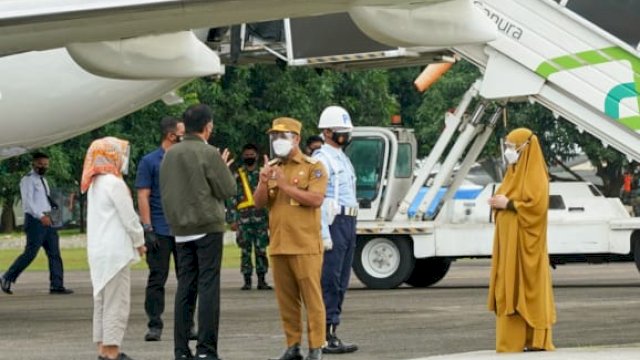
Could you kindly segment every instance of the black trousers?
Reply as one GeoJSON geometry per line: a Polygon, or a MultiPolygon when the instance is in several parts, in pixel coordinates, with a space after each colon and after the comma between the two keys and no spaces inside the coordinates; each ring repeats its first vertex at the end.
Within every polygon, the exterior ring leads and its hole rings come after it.
{"type": "Polygon", "coordinates": [[[325,304],[327,325],[339,325],[342,306],[346,292],[348,288],[356,243],[356,217],[341,215],[337,215],[332,225],[329,226],[333,246],[332,250],[324,251],[322,274],[322,278],[323,300],[325,304]]]}
{"type": "Polygon", "coordinates": [[[21,273],[29,266],[36,256],[41,246],[45,250],[48,260],[50,276],[50,289],[56,289],[63,288],[63,265],[60,253],[58,232],[54,227],[46,227],[41,224],[40,220],[34,217],[29,214],[25,214],[25,221],[24,228],[27,240],[24,251],[14,262],[4,275],[5,279],[15,282],[21,273]]]}
{"type": "Polygon", "coordinates": [[[198,299],[198,339],[195,353],[217,356],[217,349],[220,307],[220,274],[223,246],[223,232],[219,233],[209,233],[204,237],[197,240],[181,243],[176,243],[178,258],[178,285],[175,302],[174,350],[176,357],[185,354],[190,354],[188,343],[188,337],[190,329],[191,312],[198,299]]]}
{"type": "MultiPolygon", "coordinates": [[[[177,250],[175,244],[175,238],[170,236],[155,234],[157,241],[157,245],[153,246],[147,245],[146,261],[149,268],[149,274],[145,294],[145,309],[148,319],[148,328],[154,328],[163,329],[163,322],[161,318],[165,308],[165,285],[168,278],[170,263],[170,258],[173,254],[176,277],[179,270],[177,256],[177,250]]],[[[193,314],[195,307],[191,311],[190,319],[193,319],[193,314]]]]}

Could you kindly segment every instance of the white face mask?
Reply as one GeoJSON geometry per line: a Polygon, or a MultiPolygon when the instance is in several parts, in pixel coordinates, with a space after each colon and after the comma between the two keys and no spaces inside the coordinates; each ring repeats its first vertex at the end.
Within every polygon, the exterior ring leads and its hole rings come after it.
{"type": "Polygon", "coordinates": [[[507,148],[504,152],[504,156],[506,161],[509,165],[515,164],[519,158],[519,154],[515,149],[511,148],[507,148]]]}
{"type": "Polygon", "coordinates": [[[504,156],[507,163],[509,165],[515,164],[518,161],[520,153],[522,150],[529,142],[528,141],[524,143],[517,149],[512,148],[514,147],[509,147],[504,150],[504,156]]]}
{"type": "Polygon", "coordinates": [[[291,141],[286,139],[277,139],[272,142],[273,149],[276,156],[279,157],[283,158],[288,156],[291,151],[293,147],[293,145],[291,141]]]}

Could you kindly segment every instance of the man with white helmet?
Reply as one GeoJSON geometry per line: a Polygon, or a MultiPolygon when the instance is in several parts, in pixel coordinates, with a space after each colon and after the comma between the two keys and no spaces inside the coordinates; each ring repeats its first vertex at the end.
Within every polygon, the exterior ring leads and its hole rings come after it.
{"type": "Polygon", "coordinates": [[[326,335],[327,343],[323,349],[324,353],[335,354],[355,352],[358,348],[355,344],[344,343],[336,336],[336,329],[339,324],[343,301],[349,282],[356,241],[356,219],[358,208],[358,203],[356,197],[356,178],[354,169],[349,159],[342,149],[349,144],[353,127],[350,115],[345,109],[339,106],[328,106],[321,114],[318,124],[326,143],[314,153],[314,157],[321,161],[327,170],[329,177],[325,199],[322,206],[322,237],[325,250],[323,262],[322,277],[323,298],[326,311],[326,335]]]}

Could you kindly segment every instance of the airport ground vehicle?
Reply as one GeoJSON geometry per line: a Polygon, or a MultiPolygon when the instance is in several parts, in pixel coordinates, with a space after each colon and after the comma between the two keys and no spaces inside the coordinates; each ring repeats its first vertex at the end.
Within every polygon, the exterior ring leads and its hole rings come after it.
{"type": "MultiPolygon", "coordinates": [[[[356,127],[352,143],[346,150],[354,165],[357,177],[357,191],[360,204],[356,253],[354,259],[354,272],[363,283],[371,288],[393,288],[405,283],[418,287],[430,286],[445,277],[452,261],[461,258],[491,257],[494,226],[487,200],[495,190],[497,184],[460,186],[469,168],[475,159],[465,159],[453,175],[454,160],[446,161],[435,176],[430,168],[423,167],[414,174],[415,157],[417,145],[413,131],[405,128],[356,127]],[[430,189],[422,186],[425,182],[431,183],[430,189]],[[418,192],[411,191],[414,185],[418,192]]],[[[550,255],[554,264],[569,262],[599,262],[623,259],[633,259],[633,254],[640,254],[640,218],[631,217],[618,198],[605,198],[594,185],[583,182],[552,182],[550,188],[550,203],[548,237],[550,255]]],[[[459,159],[450,152],[446,159],[459,159]]],[[[640,256],[636,256],[636,263],[640,270],[640,256]]]]}
{"type": "MultiPolygon", "coordinates": [[[[637,18],[640,2],[632,0],[617,4],[593,0],[576,1],[528,0],[484,0],[474,2],[497,27],[500,37],[488,43],[454,47],[449,49],[391,47],[384,45],[386,39],[397,37],[399,31],[410,31],[401,22],[409,22],[414,14],[410,11],[386,9],[381,11],[393,16],[375,16],[381,13],[351,13],[351,18],[341,17],[340,42],[320,39],[327,31],[318,31],[333,15],[311,19],[284,20],[281,41],[258,45],[256,51],[275,55],[288,65],[343,68],[395,67],[449,60],[457,56],[470,61],[481,69],[484,77],[471,88],[456,113],[447,115],[445,131],[432,151],[426,166],[428,170],[412,177],[416,138],[406,129],[358,128],[350,151],[358,173],[360,205],[357,256],[354,267],[356,273],[369,287],[390,288],[405,282],[417,286],[427,286],[441,279],[447,271],[452,258],[490,256],[492,227],[486,202],[493,186],[485,188],[472,199],[452,199],[467,173],[492,132],[497,113],[482,122],[485,107],[481,103],[468,121],[461,119],[472,97],[479,96],[487,100],[536,102],[601,140],[604,146],[612,146],[632,160],[640,160],[640,60],[637,18]],[[460,128],[457,138],[420,204],[413,204],[447,145],[460,128]],[[441,201],[435,201],[442,185],[448,187],[441,201]],[[452,179],[453,167],[460,162],[459,174],[452,179]],[[363,33],[377,37],[362,43],[363,33]]],[[[630,218],[618,200],[604,198],[594,187],[584,183],[551,185],[553,207],[549,213],[549,248],[554,261],[601,261],[619,257],[636,257],[636,265],[640,265],[640,248],[637,219],[630,218]]]]}

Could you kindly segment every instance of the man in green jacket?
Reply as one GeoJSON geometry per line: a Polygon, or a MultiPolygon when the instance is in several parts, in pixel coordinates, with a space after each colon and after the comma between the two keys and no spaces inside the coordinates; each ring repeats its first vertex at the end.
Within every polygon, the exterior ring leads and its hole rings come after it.
{"type": "Polygon", "coordinates": [[[166,218],[176,241],[179,268],[178,275],[178,286],[175,302],[174,347],[175,359],[189,359],[193,357],[188,345],[190,308],[195,306],[196,298],[199,297],[198,318],[198,339],[196,349],[196,359],[215,360],[219,359],[217,351],[220,293],[220,273],[225,225],[225,213],[224,200],[236,193],[236,182],[228,167],[226,149],[222,156],[216,148],[206,143],[213,131],[212,111],[206,104],[192,105],[183,115],[186,132],[183,142],[175,145],[165,154],[160,170],[161,199],[166,218]],[[197,293],[189,290],[197,288],[197,293]]]}

